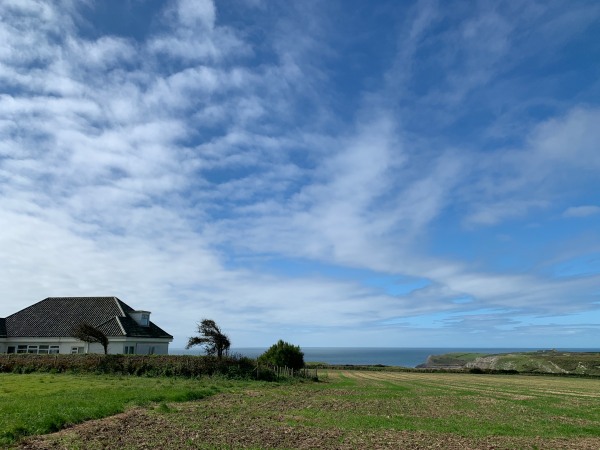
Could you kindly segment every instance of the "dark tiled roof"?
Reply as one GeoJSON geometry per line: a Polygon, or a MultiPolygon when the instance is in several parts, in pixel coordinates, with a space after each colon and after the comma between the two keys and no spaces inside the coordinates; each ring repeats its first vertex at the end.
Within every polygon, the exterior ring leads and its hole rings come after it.
{"type": "Polygon", "coordinates": [[[101,330],[106,336],[123,336],[124,334],[123,330],[120,326],[118,317],[113,317],[106,322],[97,326],[97,328],[101,330]]]}
{"type": "Polygon", "coordinates": [[[150,322],[148,327],[144,327],[140,325],[134,320],[128,316],[123,317],[118,317],[117,319],[126,331],[127,336],[134,337],[160,337],[158,336],[167,337],[172,337],[154,323],[150,322]]]}
{"type": "Polygon", "coordinates": [[[6,337],[7,332],[6,334],[5,318],[0,318],[0,338],[5,337],[6,337]]]}
{"type": "Polygon", "coordinates": [[[173,337],[150,321],[150,327],[141,327],[128,315],[135,310],[115,297],[56,297],[45,299],[10,316],[5,319],[6,335],[10,337],[59,337],[70,336],[73,327],[85,322],[100,329],[108,336],[121,336],[159,338],[171,338],[173,337]]]}

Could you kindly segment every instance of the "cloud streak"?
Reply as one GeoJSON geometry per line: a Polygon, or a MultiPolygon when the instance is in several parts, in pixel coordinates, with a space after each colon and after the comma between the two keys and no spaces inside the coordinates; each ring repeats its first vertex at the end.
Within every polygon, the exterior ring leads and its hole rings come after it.
{"type": "MultiPolygon", "coordinates": [[[[460,333],[490,328],[489,346],[502,340],[508,328],[525,332],[528,325],[518,316],[597,313],[597,272],[588,269],[583,276],[555,276],[551,268],[600,251],[597,230],[597,174],[599,169],[597,85],[581,81],[576,99],[588,92],[588,101],[569,101],[565,92],[548,93],[547,84],[562,83],[570,70],[557,68],[543,77],[537,72],[553,58],[558,68],[572,43],[592,41],[588,34],[578,37],[575,28],[589,30],[599,10],[577,1],[566,18],[559,4],[535,8],[525,4],[503,3],[497,8],[484,2],[473,11],[446,11],[434,2],[415,2],[405,12],[390,3],[355,16],[344,4],[327,5],[339,20],[320,14],[317,4],[298,3],[285,10],[273,5],[228,7],[209,1],[182,1],[161,5],[129,5],[153,20],[130,33],[106,31],[110,24],[99,23],[94,5],[23,1],[2,3],[0,31],[0,183],[0,255],[5,263],[0,280],[11,301],[0,305],[2,317],[45,297],[61,295],[116,295],[132,305],[151,309],[157,322],[176,337],[175,346],[182,346],[198,319],[211,316],[232,333],[235,346],[264,345],[288,335],[305,345],[387,344],[407,332],[418,343],[465,342],[460,333]],[[368,283],[370,277],[425,280],[422,286],[397,295],[391,287],[368,283]],[[412,326],[439,317],[443,327],[412,326]],[[315,267],[306,274],[293,271],[298,263],[315,267]],[[398,18],[399,28],[388,27],[385,16],[398,18]],[[522,93],[528,88],[533,92],[517,102],[512,91],[522,93]],[[528,28],[539,31],[540,37],[526,37],[528,28]],[[345,40],[344,27],[358,30],[345,40]],[[530,58],[535,69],[522,68],[530,58]]],[[[591,325],[569,325],[582,342],[591,325]]],[[[544,322],[531,327],[543,342],[544,322]]],[[[586,75],[591,69],[583,61],[579,70],[586,75]]]]}

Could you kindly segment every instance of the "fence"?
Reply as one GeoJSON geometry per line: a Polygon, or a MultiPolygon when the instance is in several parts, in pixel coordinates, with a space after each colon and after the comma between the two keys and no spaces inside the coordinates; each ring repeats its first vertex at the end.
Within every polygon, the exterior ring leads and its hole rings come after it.
{"type": "MultiPolygon", "coordinates": [[[[318,379],[318,369],[314,368],[304,368],[296,370],[292,368],[275,366],[276,367],[270,367],[276,379],[285,378],[294,378],[294,377],[311,379],[316,380],[318,379]]],[[[257,366],[257,375],[260,371],[260,368],[261,367],[257,366]]]]}

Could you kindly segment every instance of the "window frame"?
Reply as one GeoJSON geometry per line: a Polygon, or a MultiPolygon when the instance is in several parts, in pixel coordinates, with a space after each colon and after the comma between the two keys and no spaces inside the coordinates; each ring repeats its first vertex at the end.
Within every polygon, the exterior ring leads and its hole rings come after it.
{"type": "Polygon", "coordinates": [[[12,353],[25,354],[41,354],[45,355],[52,354],[60,354],[60,345],[56,344],[46,343],[44,344],[20,344],[9,346],[6,350],[11,350],[12,348],[12,353]]]}
{"type": "Polygon", "coordinates": [[[135,352],[135,345],[124,345],[124,349],[123,350],[124,354],[131,355],[137,354],[135,352]]]}

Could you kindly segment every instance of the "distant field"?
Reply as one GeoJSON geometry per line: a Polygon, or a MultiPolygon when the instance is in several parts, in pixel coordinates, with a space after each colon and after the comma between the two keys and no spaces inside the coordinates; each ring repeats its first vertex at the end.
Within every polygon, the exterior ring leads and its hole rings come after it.
{"type": "Polygon", "coordinates": [[[596,376],[600,376],[600,352],[570,352],[549,350],[547,351],[524,352],[499,354],[461,353],[449,353],[430,356],[425,364],[418,366],[430,368],[456,368],[504,371],[514,371],[522,373],[545,373],[596,376]]]}
{"type": "MultiPolygon", "coordinates": [[[[600,380],[538,376],[383,372],[331,370],[317,383],[233,383],[223,392],[197,401],[182,403],[162,403],[134,408],[123,414],[97,422],[89,422],[57,434],[26,441],[22,448],[357,448],[571,448],[600,449],[600,380]]],[[[149,380],[131,378],[130,388],[135,388],[135,383],[149,380]]],[[[209,381],[198,382],[198,390],[206,389],[209,381]]]]}

